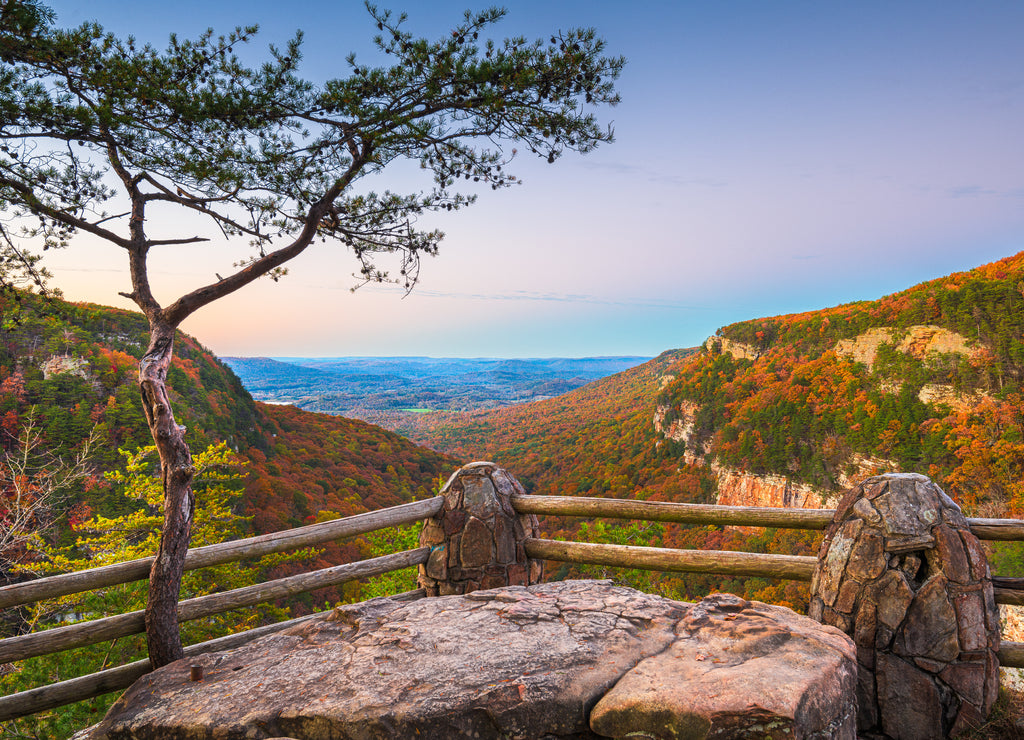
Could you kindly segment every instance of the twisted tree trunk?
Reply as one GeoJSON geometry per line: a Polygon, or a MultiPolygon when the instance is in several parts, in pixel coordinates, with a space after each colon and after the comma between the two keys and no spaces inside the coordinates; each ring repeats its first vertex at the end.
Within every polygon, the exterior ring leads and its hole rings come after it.
{"type": "Polygon", "coordinates": [[[165,322],[150,320],[150,345],[140,363],[139,376],[143,406],[148,424],[159,453],[164,491],[164,523],[160,543],[150,574],[148,599],[145,617],[148,653],[154,669],[184,657],[176,613],[185,557],[188,549],[194,510],[194,495],[191,487],[194,471],[191,453],[184,437],[185,427],[176,424],[167,393],[166,378],[173,354],[174,327],[165,322]]]}

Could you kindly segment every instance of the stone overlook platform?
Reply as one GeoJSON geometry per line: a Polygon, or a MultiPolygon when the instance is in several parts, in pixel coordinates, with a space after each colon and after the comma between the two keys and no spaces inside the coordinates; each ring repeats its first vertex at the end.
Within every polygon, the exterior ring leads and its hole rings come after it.
{"type": "Polygon", "coordinates": [[[77,740],[257,740],[286,737],[301,740],[355,740],[407,738],[665,738],[856,738],[856,656],[853,642],[840,631],[783,608],[719,594],[692,605],[612,585],[607,581],[568,581],[527,587],[513,586],[404,603],[385,598],[337,608],[324,616],[232,650],[174,663],[139,680],[114,706],[101,724],[79,735],[77,740]],[[190,681],[190,664],[203,666],[203,680],[190,681]]]}

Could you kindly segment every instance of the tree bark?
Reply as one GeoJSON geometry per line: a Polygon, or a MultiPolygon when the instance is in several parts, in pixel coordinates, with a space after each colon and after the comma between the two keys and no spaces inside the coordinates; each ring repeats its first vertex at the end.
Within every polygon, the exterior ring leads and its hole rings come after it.
{"type": "Polygon", "coordinates": [[[164,492],[164,523],[159,546],[150,572],[148,600],[145,615],[148,654],[155,669],[184,657],[176,613],[185,559],[189,545],[194,509],[194,496],[191,485],[195,471],[190,450],[184,438],[185,427],[176,424],[168,397],[166,379],[173,355],[174,326],[150,318],[150,344],[140,363],[139,376],[143,406],[148,424],[159,454],[164,492]]]}

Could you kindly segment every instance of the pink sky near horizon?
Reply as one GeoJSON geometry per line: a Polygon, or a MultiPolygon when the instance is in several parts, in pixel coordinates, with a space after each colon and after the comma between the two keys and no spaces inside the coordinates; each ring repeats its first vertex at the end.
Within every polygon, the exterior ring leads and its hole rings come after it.
{"type": "MultiPolygon", "coordinates": [[[[1004,1],[973,4],[946,2],[856,3],[667,2],[631,4],[580,1],[513,3],[494,35],[545,36],[561,26],[594,26],[629,61],[620,85],[623,103],[599,115],[616,126],[617,141],[585,157],[566,156],[552,167],[520,157],[514,170],[525,183],[509,191],[481,193],[479,204],[436,221],[447,234],[439,257],[426,261],[419,286],[410,296],[371,286],[352,293],[354,261],[335,249],[304,254],[279,285],[264,280],[198,312],[183,328],[221,355],[316,356],[369,355],[502,356],[654,355],[665,349],[696,345],[718,327],[734,321],[869,299],[1024,250],[1024,4],[1004,1]]],[[[305,29],[305,74],[316,80],[347,74],[344,56],[353,50],[372,63],[368,41],[375,32],[361,4],[298,0],[288,3],[186,0],[159,6],[119,0],[51,1],[62,26],[95,19],[116,33],[162,44],[171,29],[190,37],[208,26],[223,31],[255,20],[263,27],[253,52],[305,29]]],[[[47,258],[68,298],[126,306],[116,293],[127,288],[126,257],[114,247],[84,243],[47,258]]],[[[156,256],[157,292],[167,298],[211,281],[245,251],[243,246],[214,242],[156,256]]],[[[482,3],[409,4],[409,29],[433,36],[459,21],[462,9],[482,3]]],[[[395,188],[416,183],[401,167],[384,178],[395,188]]],[[[171,233],[178,224],[158,222],[171,233]]]]}

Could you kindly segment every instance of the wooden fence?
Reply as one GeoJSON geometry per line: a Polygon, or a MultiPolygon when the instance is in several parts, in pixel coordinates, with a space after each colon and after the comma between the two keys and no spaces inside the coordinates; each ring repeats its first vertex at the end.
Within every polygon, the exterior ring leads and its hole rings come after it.
{"type": "MultiPolygon", "coordinates": [[[[300,528],[189,550],[184,567],[189,570],[310,546],[395,526],[409,524],[438,514],[445,499],[439,497],[300,528]]],[[[425,563],[430,550],[426,547],[302,574],[180,602],[178,608],[179,621],[186,621],[425,563]]],[[[150,670],[148,659],[0,698],[0,721],[5,721],[123,689],[150,670]]],[[[143,611],[89,621],[0,640],[0,665],[144,632],[143,611]]],[[[45,578],[0,588],[0,610],[42,600],[140,580],[148,578],[152,557],[94,569],[45,578]]],[[[254,638],[293,626],[306,618],[301,618],[185,647],[186,657],[238,646],[254,638]]],[[[411,591],[405,598],[415,598],[421,594],[411,591]]]]}
{"type": "MultiPolygon", "coordinates": [[[[527,555],[534,558],[576,563],[680,572],[699,572],[752,577],[763,577],[810,581],[817,559],[813,557],[718,551],[687,550],[577,543],[532,539],[526,542],[527,555]]],[[[525,495],[513,497],[513,506],[519,514],[555,515],[591,518],[611,518],[707,525],[744,526],[815,530],[823,530],[831,523],[835,509],[795,509],[764,507],[741,507],[597,498],[525,495]]],[[[1024,520],[968,518],[971,531],[982,541],[1024,541],[1024,520]]],[[[1024,578],[994,577],[996,603],[1024,606],[1024,578]]]]}
{"type": "MultiPolygon", "coordinates": [[[[532,538],[523,543],[528,557],[575,563],[666,571],[693,572],[810,581],[817,558],[740,552],[689,550],[566,542],[532,538]]],[[[729,525],[821,530],[829,525],[835,511],[717,506],[629,500],[519,495],[511,500],[516,513],[526,514],[613,518],[706,525],[729,525]]],[[[184,567],[188,570],[314,545],[434,517],[440,512],[445,499],[439,497],[282,532],[189,550],[184,567]]],[[[411,550],[183,601],[179,605],[179,621],[187,621],[425,563],[430,548],[411,550]]],[[[151,669],[145,660],[0,698],[0,722],[13,719],[126,688],[151,669]]],[[[8,663],[144,632],[143,612],[133,612],[0,640],[0,663],[8,663]]],[[[148,558],[0,588],[0,609],[20,606],[46,599],[146,579],[152,560],[148,558]]],[[[238,646],[255,638],[291,627],[316,615],[311,615],[185,647],[187,657],[238,646]]],[[[1024,541],[1024,520],[968,519],[972,530],[982,540],[1024,541]]],[[[997,603],[1024,605],[1024,579],[994,578],[997,603]]],[[[1001,666],[1024,667],[1024,643],[1004,642],[999,653],[1001,666]]],[[[403,599],[422,598],[422,590],[399,595],[403,599]]]]}

